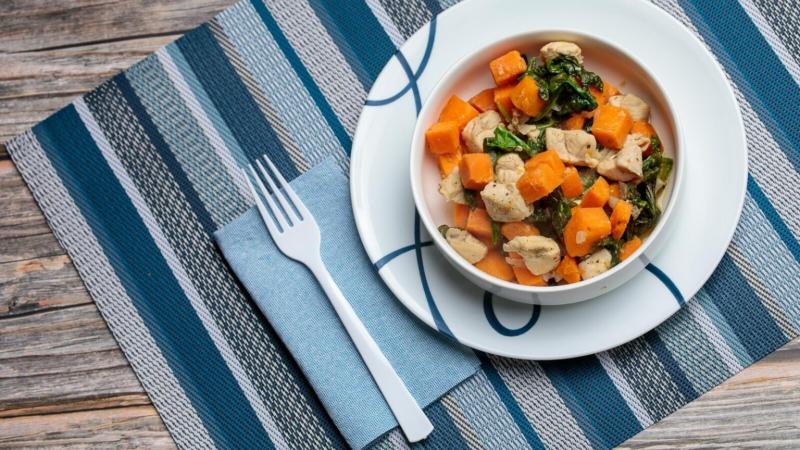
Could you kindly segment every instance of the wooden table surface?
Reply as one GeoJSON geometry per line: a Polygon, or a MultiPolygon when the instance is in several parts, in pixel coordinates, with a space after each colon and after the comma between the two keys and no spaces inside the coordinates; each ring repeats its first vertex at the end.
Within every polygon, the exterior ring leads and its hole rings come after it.
{"type": "MultiPolygon", "coordinates": [[[[59,246],[4,148],[0,145],[0,448],[54,447],[87,448],[174,448],[174,443],[99,314],[64,250],[59,246]]],[[[25,130],[80,95],[231,5],[234,0],[1,0],[0,5],[0,142],[25,130]]],[[[800,340],[794,341],[624,444],[628,448],[800,448],[800,340]]]]}

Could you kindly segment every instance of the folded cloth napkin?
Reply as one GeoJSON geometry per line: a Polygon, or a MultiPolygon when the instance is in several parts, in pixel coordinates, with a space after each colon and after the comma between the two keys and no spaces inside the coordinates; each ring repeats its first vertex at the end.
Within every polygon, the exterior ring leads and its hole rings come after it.
{"type": "MultiPolygon", "coordinates": [[[[353,448],[360,449],[395,427],[397,423],[316,279],[304,266],[284,256],[273,243],[257,211],[254,207],[216,233],[217,242],[233,270],[294,357],[341,433],[353,448]]],[[[424,407],[476,372],[480,363],[471,351],[441,336],[413,317],[390,292],[376,273],[360,242],[352,215],[347,180],[340,169],[329,158],[290,183],[321,227],[323,260],[342,291],[419,404],[424,407]]]]}

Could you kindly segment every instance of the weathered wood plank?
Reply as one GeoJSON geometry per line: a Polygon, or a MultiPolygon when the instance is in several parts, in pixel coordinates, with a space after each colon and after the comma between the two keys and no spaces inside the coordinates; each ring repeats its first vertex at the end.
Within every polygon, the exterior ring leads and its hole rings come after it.
{"type": "Polygon", "coordinates": [[[88,304],[2,319],[0,323],[0,417],[4,417],[147,404],[149,400],[117,346],[94,304],[88,304]]]}
{"type": "Polygon", "coordinates": [[[45,234],[51,232],[44,218],[27,187],[19,175],[11,160],[0,160],[0,210],[0,239],[11,239],[19,237],[45,234]]]}
{"type": "Polygon", "coordinates": [[[38,415],[4,419],[0,419],[0,449],[36,449],[40,448],[83,449],[116,448],[174,449],[175,445],[161,423],[154,408],[150,406],[136,406],[94,411],[86,411],[58,414],[38,415]]]}
{"type": "Polygon", "coordinates": [[[627,441],[621,448],[626,449],[667,449],[734,448],[797,448],[800,443],[800,339],[796,339],[782,348],[658,423],[627,441]]]}
{"type": "Polygon", "coordinates": [[[68,306],[87,304],[92,302],[82,282],[67,255],[58,255],[50,257],[45,257],[5,263],[0,263],[0,319],[12,316],[68,306]]]}

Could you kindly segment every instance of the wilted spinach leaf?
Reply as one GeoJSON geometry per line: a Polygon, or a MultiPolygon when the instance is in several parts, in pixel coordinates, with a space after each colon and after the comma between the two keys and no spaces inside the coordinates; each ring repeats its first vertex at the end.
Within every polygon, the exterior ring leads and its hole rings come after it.
{"type": "Polygon", "coordinates": [[[612,259],[611,263],[612,267],[616,265],[620,262],[619,257],[621,249],[623,243],[621,240],[617,240],[610,236],[602,240],[597,243],[593,248],[592,253],[603,249],[607,249],[611,253],[612,259]]]}
{"type": "Polygon", "coordinates": [[[477,202],[476,195],[478,195],[474,190],[466,189],[464,189],[464,192],[465,200],[470,209],[475,209],[477,206],[477,202]]]}
{"type": "Polygon", "coordinates": [[[484,148],[487,152],[492,150],[505,152],[514,151],[523,151],[526,153],[531,154],[532,150],[529,143],[516,135],[501,124],[494,131],[494,136],[484,140],[484,148]]]}
{"type": "Polygon", "coordinates": [[[497,246],[500,241],[501,237],[501,227],[499,223],[497,222],[492,221],[492,244],[493,246],[497,246]]]}
{"type": "Polygon", "coordinates": [[[560,189],[557,189],[547,196],[534,203],[533,207],[534,211],[526,220],[531,223],[537,226],[542,234],[549,237],[554,237],[558,241],[563,233],[563,229],[571,217],[572,202],[564,198],[560,189]]]}
{"type": "Polygon", "coordinates": [[[448,225],[444,224],[442,225],[441,225],[437,228],[439,232],[442,236],[446,238],[446,234],[450,227],[448,225]]]}

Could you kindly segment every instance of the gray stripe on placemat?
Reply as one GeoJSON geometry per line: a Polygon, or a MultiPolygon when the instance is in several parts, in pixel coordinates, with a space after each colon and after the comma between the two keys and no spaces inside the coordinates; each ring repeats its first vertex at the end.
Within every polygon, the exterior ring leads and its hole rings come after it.
{"type": "Polygon", "coordinates": [[[151,56],[131,67],[126,73],[127,78],[141,100],[148,113],[197,192],[198,196],[209,212],[215,224],[221,226],[231,221],[248,209],[234,182],[220,166],[224,166],[211,147],[209,143],[164,70],[157,56],[151,56]]]}
{"type": "Polygon", "coordinates": [[[429,21],[433,15],[423,0],[380,0],[380,2],[387,13],[396,26],[400,29],[406,39],[412,35],[429,21]]]}
{"type": "Polygon", "coordinates": [[[231,179],[240,195],[248,206],[254,202],[245,178],[232,155],[233,151],[227,147],[224,140],[201,104],[194,94],[166,47],[163,47],[156,52],[163,69],[169,77],[184,103],[186,107],[191,113],[231,179]]]}
{"type": "Polygon", "coordinates": [[[796,2],[768,0],[754,0],[754,2],[765,18],[768,20],[775,32],[785,44],[795,61],[800,62],[800,26],[800,10],[796,2]]]}
{"type": "Polygon", "coordinates": [[[64,247],[119,345],[178,446],[187,449],[213,449],[213,443],[206,429],[130,299],[88,224],[61,181],[32,132],[28,131],[7,143],[10,155],[34,195],[58,241],[64,247]]]}
{"type": "Polygon", "coordinates": [[[611,358],[608,352],[603,352],[596,355],[598,360],[605,371],[629,408],[633,413],[642,428],[646,428],[654,422],[649,412],[645,407],[639,397],[637,392],[632,388],[628,380],[617,365],[615,361],[611,358]]]}
{"type": "Polygon", "coordinates": [[[270,122],[279,122],[300,149],[308,163],[312,167],[331,155],[337,158],[338,164],[345,169],[349,164],[346,154],[349,150],[342,147],[330,126],[309,92],[274,39],[249,2],[240,2],[219,15],[216,20],[223,29],[228,41],[232,45],[271,105],[275,110],[275,117],[270,117],[270,122]]]}
{"type": "MultiPolygon", "coordinates": [[[[266,409],[249,379],[243,372],[241,365],[223,336],[200,295],[197,288],[189,277],[155,216],[126,170],[123,163],[111,145],[82,98],[78,98],[74,104],[77,112],[113,172],[133,204],[175,277],[220,353],[233,374],[264,428],[268,431],[270,438],[278,449],[289,449],[280,430],[276,425],[271,413],[266,409]]],[[[124,125],[117,123],[118,129],[123,130],[128,126],[133,127],[133,117],[124,125]]],[[[145,166],[149,165],[141,151],[139,160],[145,166]]],[[[145,142],[134,139],[127,142],[145,142]]],[[[148,163],[155,165],[159,164],[154,160],[148,163]]],[[[130,131],[129,136],[134,135],[135,131],[130,131]]],[[[149,154],[155,157],[155,152],[151,151],[149,154]]],[[[156,170],[149,173],[154,175],[156,170]]],[[[134,145],[128,147],[134,149],[134,145]]]]}
{"type": "Polygon", "coordinates": [[[482,450],[483,448],[479,438],[475,433],[460,406],[454,399],[451,394],[448,393],[439,400],[444,407],[456,427],[461,435],[463,440],[469,445],[470,449],[477,450],[482,450]]]}
{"type": "Polygon", "coordinates": [[[394,22],[379,0],[365,0],[365,2],[392,42],[396,48],[399,48],[405,41],[403,34],[394,22]]]}
{"type": "Polygon", "coordinates": [[[242,293],[218,252],[210,236],[205,233],[184,196],[139,125],[138,119],[132,113],[113,84],[108,83],[86,96],[88,106],[125,168],[164,234],[165,241],[175,253],[176,263],[186,274],[175,276],[194,286],[220,334],[214,341],[225,342],[230,354],[225,356],[227,361],[236,363],[232,371],[239,382],[254,389],[244,389],[255,410],[261,414],[267,409],[275,414],[274,421],[290,448],[325,448],[333,446],[309,406],[308,390],[296,385],[297,379],[286,364],[288,357],[281,354],[276,347],[277,337],[270,333],[259,319],[253,305],[242,293]],[[257,392],[258,402],[252,397],[253,391],[257,392]]]}
{"type": "Polygon", "coordinates": [[[367,448],[371,450],[407,450],[411,448],[399,428],[395,428],[367,448]]]}
{"type": "Polygon", "coordinates": [[[342,124],[349,134],[353,135],[367,94],[359,80],[332,39],[307,1],[301,0],[286,2],[275,0],[265,0],[265,3],[287,39],[342,124]]]}
{"type": "Polygon", "coordinates": [[[643,338],[639,338],[629,343],[606,352],[612,360],[652,420],[657,421],[670,414],[691,400],[683,396],[679,388],[672,380],[670,376],[643,338]]]}
{"type": "Polygon", "coordinates": [[[532,361],[516,360],[491,356],[492,361],[527,418],[532,424],[545,446],[549,448],[591,448],[591,444],[568,407],[539,364],[532,361]]]}
{"type": "MultiPolygon", "coordinates": [[[[285,152],[289,155],[297,169],[301,172],[307,171],[311,167],[295,140],[296,138],[286,127],[271,104],[262,91],[258,83],[253,76],[216,19],[212,19],[208,24],[215,38],[220,45],[228,60],[245,86],[249,94],[254,100],[276,134],[285,152]]],[[[265,147],[262,153],[268,153],[265,147]]]]}

